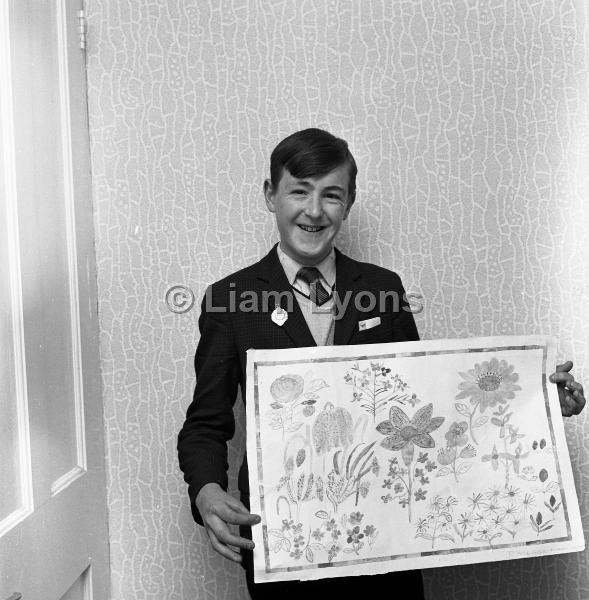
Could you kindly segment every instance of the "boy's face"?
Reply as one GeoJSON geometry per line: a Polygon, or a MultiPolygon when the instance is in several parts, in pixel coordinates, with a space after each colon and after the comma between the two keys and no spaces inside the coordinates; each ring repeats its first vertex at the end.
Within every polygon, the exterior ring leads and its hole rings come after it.
{"type": "Polygon", "coordinates": [[[305,265],[315,265],[328,255],[331,250],[334,239],[348,215],[354,200],[349,193],[349,169],[346,163],[326,174],[303,179],[295,178],[284,168],[278,187],[274,189],[270,180],[264,182],[264,191],[267,207],[275,215],[281,241],[281,247],[284,252],[296,261],[305,265]]]}

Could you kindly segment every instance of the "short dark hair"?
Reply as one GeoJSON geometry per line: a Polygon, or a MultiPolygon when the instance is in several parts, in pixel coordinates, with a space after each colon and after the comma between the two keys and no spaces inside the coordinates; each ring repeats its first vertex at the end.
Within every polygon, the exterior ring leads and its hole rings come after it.
{"type": "Polygon", "coordinates": [[[326,131],[316,128],[310,128],[293,133],[284,139],[276,146],[271,155],[270,164],[270,171],[272,186],[277,189],[284,168],[293,176],[300,179],[324,175],[344,164],[348,164],[349,174],[349,182],[348,191],[351,199],[355,198],[357,166],[346,141],[337,137],[326,131]]]}

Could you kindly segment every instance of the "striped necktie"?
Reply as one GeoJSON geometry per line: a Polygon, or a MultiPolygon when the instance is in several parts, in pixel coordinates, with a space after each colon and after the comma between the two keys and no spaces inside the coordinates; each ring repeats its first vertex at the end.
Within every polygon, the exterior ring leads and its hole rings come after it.
{"type": "Polygon", "coordinates": [[[321,306],[330,299],[330,293],[325,289],[320,280],[321,276],[320,271],[315,267],[303,267],[297,272],[297,277],[304,281],[309,285],[310,291],[310,300],[318,306],[321,306]]]}

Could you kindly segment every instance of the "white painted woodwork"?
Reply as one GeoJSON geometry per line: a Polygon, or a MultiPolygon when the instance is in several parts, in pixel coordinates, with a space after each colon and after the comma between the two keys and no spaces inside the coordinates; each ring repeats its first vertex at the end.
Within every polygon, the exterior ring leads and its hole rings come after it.
{"type": "Polygon", "coordinates": [[[25,600],[72,600],[77,598],[105,600],[109,597],[108,546],[101,387],[98,350],[98,325],[84,53],[80,48],[78,14],[83,0],[0,1],[0,386],[0,475],[3,484],[0,490],[0,600],[18,591],[25,600]]]}
{"type": "MultiPolygon", "coordinates": [[[[4,168],[0,170],[0,229],[0,331],[0,413],[0,439],[4,441],[0,446],[0,479],[3,483],[3,492],[0,496],[0,536],[32,512],[32,488],[28,418],[22,314],[22,300],[20,286],[20,268],[18,226],[16,210],[16,176],[14,156],[10,150],[14,136],[11,119],[12,101],[4,88],[3,101],[0,105],[0,161],[4,168]]],[[[0,73],[6,73],[10,68],[6,53],[1,53],[0,73]]],[[[4,37],[4,29],[0,29],[0,38],[4,37]]]]}
{"type": "Polygon", "coordinates": [[[92,600],[93,598],[91,584],[91,567],[90,567],[81,574],[67,591],[59,600],[92,600]]]}

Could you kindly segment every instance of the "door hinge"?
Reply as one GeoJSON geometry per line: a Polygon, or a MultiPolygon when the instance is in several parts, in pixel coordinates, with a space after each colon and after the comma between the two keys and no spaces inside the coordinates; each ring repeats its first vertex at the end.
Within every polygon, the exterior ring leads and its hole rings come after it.
{"type": "Polygon", "coordinates": [[[78,10],[78,25],[79,41],[79,45],[81,50],[86,50],[87,34],[87,24],[84,10],[78,10]]]}

